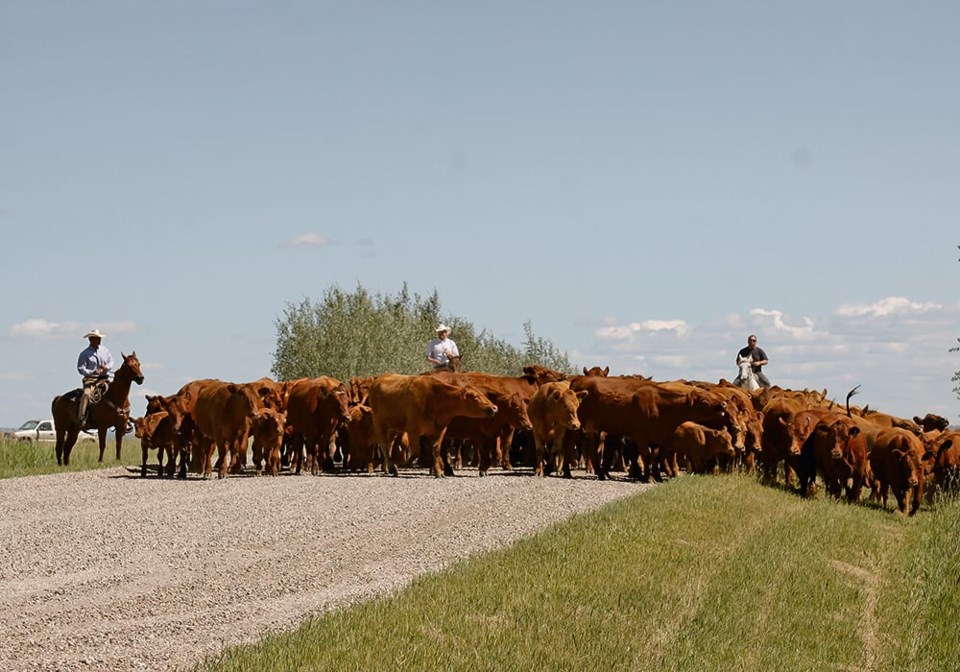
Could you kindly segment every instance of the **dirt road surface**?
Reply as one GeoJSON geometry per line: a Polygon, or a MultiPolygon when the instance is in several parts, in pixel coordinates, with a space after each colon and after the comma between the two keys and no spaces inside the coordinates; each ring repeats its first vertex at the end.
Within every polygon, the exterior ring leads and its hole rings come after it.
{"type": "Polygon", "coordinates": [[[133,670],[184,670],[227,646],[256,640],[269,631],[292,628],[307,616],[401,588],[417,576],[478,553],[503,546],[558,521],[641,491],[646,486],[617,480],[603,482],[584,476],[568,480],[502,472],[481,479],[468,469],[453,478],[435,479],[418,470],[395,477],[360,475],[232,477],[222,481],[140,479],[138,474],[121,467],[106,470],[2,480],[0,489],[0,671],[133,670]]]}

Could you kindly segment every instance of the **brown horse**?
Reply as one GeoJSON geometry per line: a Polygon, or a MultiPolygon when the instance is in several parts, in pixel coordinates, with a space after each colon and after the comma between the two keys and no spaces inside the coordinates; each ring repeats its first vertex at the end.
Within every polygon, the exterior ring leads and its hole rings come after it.
{"type": "MultiPolygon", "coordinates": [[[[130,405],[128,399],[132,381],[142,385],[144,378],[135,351],[128,356],[121,353],[123,364],[116,372],[101,401],[90,406],[88,410],[89,419],[88,425],[96,427],[99,437],[99,462],[103,462],[107,432],[110,427],[115,428],[116,442],[116,460],[121,460],[122,438],[127,429],[130,405]]],[[[58,465],[69,465],[70,454],[76,442],[80,429],[78,418],[78,401],[83,389],[77,389],[62,395],[56,396],[52,403],[52,413],[56,430],[56,456],[58,465]]]]}

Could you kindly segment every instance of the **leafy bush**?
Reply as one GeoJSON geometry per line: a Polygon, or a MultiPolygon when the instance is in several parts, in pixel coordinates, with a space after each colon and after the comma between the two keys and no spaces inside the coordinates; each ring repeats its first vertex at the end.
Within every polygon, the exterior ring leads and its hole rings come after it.
{"type": "Polygon", "coordinates": [[[326,375],[345,381],[355,376],[368,376],[388,372],[414,374],[426,370],[425,349],[438,323],[443,322],[451,327],[451,336],[460,350],[464,370],[474,370],[503,375],[519,375],[525,365],[534,364],[565,372],[574,371],[567,356],[547,340],[534,334],[530,322],[524,323],[525,342],[521,350],[485,330],[478,331],[466,318],[441,313],[440,298],[435,290],[428,298],[410,294],[406,282],[396,296],[372,293],[359,284],[354,292],[349,293],[336,286],[327,289],[319,302],[306,297],[298,304],[286,303],[283,316],[277,319],[277,348],[273,355],[272,373],[280,380],[326,375]]]}

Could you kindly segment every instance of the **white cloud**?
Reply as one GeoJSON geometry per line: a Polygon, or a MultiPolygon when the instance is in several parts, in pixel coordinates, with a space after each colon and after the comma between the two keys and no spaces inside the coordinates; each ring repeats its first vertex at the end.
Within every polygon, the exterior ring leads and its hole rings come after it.
{"type": "Polygon", "coordinates": [[[673,332],[679,336],[685,335],[690,329],[689,325],[683,320],[648,320],[641,322],[634,322],[624,325],[614,325],[602,327],[595,330],[595,336],[601,339],[622,340],[633,340],[635,336],[667,331],[673,332]]]}
{"type": "Polygon", "coordinates": [[[36,378],[35,374],[29,372],[15,371],[6,372],[0,373],[0,380],[16,382],[31,380],[36,378]]]}
{"type": "Polygon", "coordinates": [[[944,308],[941,304],[930,302],[914,302],[902,297],[888,297],[870,304],[845,304],[840,306],[834,311],[835,315],[847,317],[865,316],[870,317],[883,317],[895,315],[926,313],[944,308]]]}
{"type": "Polygon", "coordinates": [[[774,384],[795,389],[828,389],[829,396],[842,402],[847,391],[860,383],[859,403],[904,416],[934,412],[955,420],[960,412],[960,402],[951,390],[957,385],[949,380],[960,367],[960,353],[948,352],[960,335],[960,305],[944,305],[894,297],[857,307],[842,305],[823,316],[797,317],[779,309],[757,308],[742,314],[707,316],[704,322],[692,325],[680,320],[611,321],[593,330],[594,342],[590,357],[570,356],[574,365],[610,366],[612,375],[641,373],[657,380],[693,379],[715,382],[721,378],[732,379],[736,374],[734,359],[749,333],[756,333],[771,362],[764,370],[774,384]]]}
{"type": "Polygon", "coordinates": [[[285,246],[294,247],[325,247],[331,244],[331,240],[317,233],[307,233],[296,237],[288,242],[285,246]]]}
{"type": "Polygon", "coordinates": [[[802,325],[795,326],[787,324],[782,311],[756,308],[750,311],[750,315],[756,318],[753,322],[768,326],[777,331],[796,340],[811,340],[820,336],[815,330],[814,321],[806,316],[801,318],[802,325]]]}
{"type": "Polygon", "coordinates": [[[11,337],[31,340],[58,341],[81,339],[89,329],[96,327],[106,334],[108,339],[113,335],[131,333],[137,330],[136,322],[129,321],[83,324],[74,321],[58,322],[40,318],[33,318],[13,325],[9,330],[11,337]]]}

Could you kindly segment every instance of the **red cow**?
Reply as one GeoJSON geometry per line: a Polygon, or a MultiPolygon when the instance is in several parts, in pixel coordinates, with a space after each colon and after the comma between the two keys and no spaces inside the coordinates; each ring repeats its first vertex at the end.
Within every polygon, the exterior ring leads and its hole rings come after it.
{"type": "Polygon", "coordinates": [[[281,452],[284,440],[286,420],[285,415],[271,408],[264,408],[255,412],[251,418],[250,432],[253,439],[252,444],[253,460],[257,476],[262,475],[264,459],[271,475],[278,476],[280,471],[281,463],[281,452]]]}
{"type": "Polygon", "coordinates": [[[535,466],[535,475],[540,476],[544,475],[544,455],[556,466],[557,460],[561,461],[560,467],[564,478],[572,478],[570,464],[575,460],[571,446],[564,441],[568,431],[581,429],[577,413],[581,398],[586,397],[587,391],[574,392],[568,382],[543,383],[530,401],[527,410],[532,426],[532,432],[536,447],[535,466]]]}
{"type": "Polygon", "coordinates": [[[233,473],[238,473],[242,468],[241,456],[245,450],[249,434],[250,420],[254,413],[262,407],[261,402],[250,387],[231,383],[217,382],[205,385],[199,391],[194,412],[194,419],[201,434],[201,446],[203,477],[208,478],[212,471],[211,463],[214,446],[218,452],[218,478],[225,478],[229,466],[233,473]]]}
{"type": "Polygon", "coordinates": [[[669,439],[664,443],[674,451],[688,460],[692,472],[700,474],[712,472],[721,457],[732,459],[735,453],[729,432],[725,429],[712,429],[698,423],[688,421],[680,424],[669,439]]]}
{"type": "MultiPolygon", "coordinates": [[[[157,411],[133,420],[135,435],[140,439],[142,452],[141,477],[146,477],[147,470],[148,450],[157,449],[158,468],[158,476],[162,477],[164,473],[164,454],[167,458],[166,474],[172,477],[175,472],[178,454],[175,443],[176,431],[174,424],[174,418],[166,411],[157,411]]],[[[186,462],[181,457],[181,478],[186,478],[186,462]]]]}
{"type": "Polygon", "coordinates": [[[344,468],[352,471],[364,470],[370,473],[374,471],[377,447],[376,436],[374,432],[372,410],[367,406],[358,404],[350,407],[349,412],[350,419],[346,427],[346,432],[338,434],[344,450],[344,468]]]}
{"type": "Polygon", "coordinates": [[[932,451],[935,456],[933,463],[933,481],[939,491],[950,494],[956,494],[960,489],[960,431],[948,431],[940,434],[934,442],[932,451]]]}
{"type": "Polygon", "coordinates": [[[447,427],[445,440],[472,443],[478,454],[478,470],[480,476],[486,476],[492,462],[501,462],[502,455],[498,458],[498,446],[502,437],[506,436],[515,429],[530,430],[532,426],[527,411],[527,402],[515,392],[509,394],[479,385],[473,385],[480,391],[498,408],[497,413],[490,417],[474,418],[461,416],[453,417],[447,427]]]}
{"type": "Polygon", "coordinates": [[[417,375],[383,374],[374,381],[369,392],[368,401],[373,413],[373,423],[385,471],[397,475],[390,448],[400,433],[407,432],[410,450],[419,451],[421,437],[430,437],[432,441],[432,474],[437,477],[446,476],[441,451],[442,443],[449,423],[455,416],[478,417],[494,416],[498,409],[482,392],[470,385],[453,385],[445,382],[435,375],[417,375]]]}
{"type": "Polygon", "coordinates": [[[862,489],[870,480],[870,470],[867,456],[872,449],[876,433],[862,427],[860,419],[839,415],[833,423],[825,425],[820,425],[810,438],[816,462],[828,493],[836,498],[840,498],[844,491],[849,502],[859,502],[862,489]]]}
{"type": "MultiPolygon", "coordinates": [[[[638,452],[630,464],[630,476],[647,480],[651,477],[651,446],[663,446],[681,423],[689,420],[703,424],[724,421],[728,412],[726,400],[708,391],[690,385],[672,384],[661,384],[637,378],[610,378],[582,376],[571,380],[571,387],[575,392],[586,391],[577,411],[583,431],[596,437],[600,431],[622,436],[632,442],[638,452]]],[[[608,466],[594,456],[593,463],[599,479],[606,479],[608,466]]],[[[593,452],[595,443],[591,442],[585,449],[593,452]]]]}
{"type": "Polygon", "coordinates": [[[296,474],[301,472],[304,444],[311,459],[311,473],[317,475],[321,468],[332,469],[335,446],[333,442],[337,428],[350,422],[349,410],[349,392],[343,383],[331,377],[321,376],[317,378],[308,378],[291,381],[287,403],[287,421],[291,428],[293,457],[296,462],[296,474]]]}
{"type": "Polygon", "coordinates": [[[893,490],[900,511],[905,514],[909,501],[911,517],[919,508],[922,498],[925,480],[925,472],[924,461],[933,459],[933,453],[929,451],[925,452],[921,440],[909,430],[895,427],[881,429],[877,435],[875,444],[869,456],[869,461],[873,476],[873,497],[880,500],[885,508],[887,500],[888,488],[893,490]]]}

